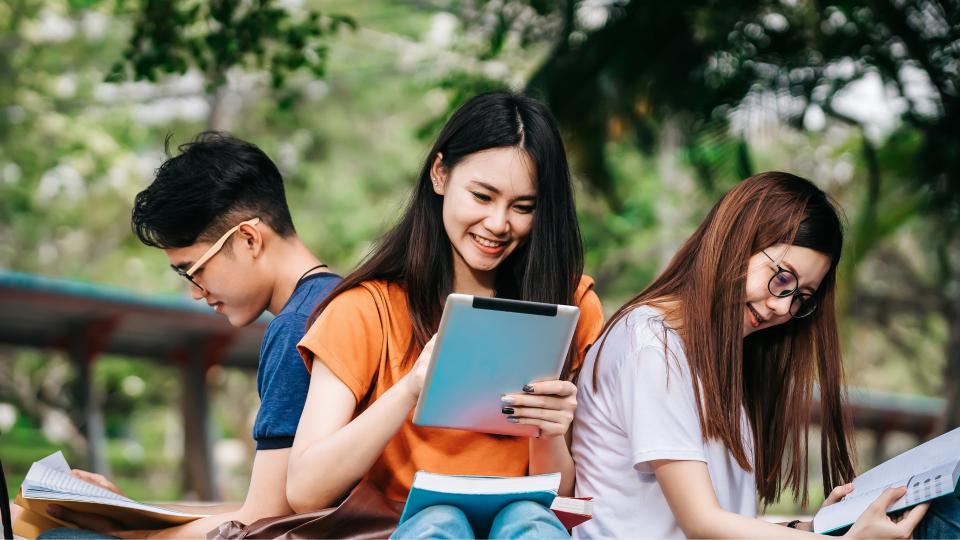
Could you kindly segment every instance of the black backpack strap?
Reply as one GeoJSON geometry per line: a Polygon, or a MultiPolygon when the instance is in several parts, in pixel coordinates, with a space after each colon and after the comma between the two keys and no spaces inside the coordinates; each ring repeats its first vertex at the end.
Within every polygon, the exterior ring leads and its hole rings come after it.
{"type": "Polygon", "coordinates": [[[0,462],[0,517],[2,517],[3,538],[9,540],[13,540],[13,534],[10,509],[10,501],[5,476],[3,471],[2,462],[0,462]]]}

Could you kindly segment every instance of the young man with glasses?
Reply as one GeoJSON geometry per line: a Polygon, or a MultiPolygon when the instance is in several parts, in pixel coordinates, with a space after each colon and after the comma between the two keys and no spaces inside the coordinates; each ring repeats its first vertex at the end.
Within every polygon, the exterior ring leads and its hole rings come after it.
{"type": "MultiPolygon", "coordinates": [[[[153,183],[135,197],[131,228],[143,243],[164,250],[174,271],[185,279],[194,299],[204,301],[237,327],[251,324],[266,310],[275,315],[262,340],[257,380],[261,404],[253,428],[256,450],[247,498],[239,509],[171,528],[147,531],[119,531],[111,522],[89,514],[80,514],[57,508],[59,516],[83,529],[125,537],[202,537],[223,522],[235,520],[248,524],[261,518],[292,513],[285,496],[287,460],[307,393],[309,377],[295,346],[303,336],[311,310],[341,281],[297,237],[287,205],[282,178],[275,164],[255,145],[220,133],[201,133],[193,142],[180,146],[181,154],[160,165],[153,183]]],[[[77,471],[79,477],[116,491],[116,487],[102,476],[77,471]]],[[[76,529],[59,529],[43,534],[44,538],[76,536],[76,529]]]]}

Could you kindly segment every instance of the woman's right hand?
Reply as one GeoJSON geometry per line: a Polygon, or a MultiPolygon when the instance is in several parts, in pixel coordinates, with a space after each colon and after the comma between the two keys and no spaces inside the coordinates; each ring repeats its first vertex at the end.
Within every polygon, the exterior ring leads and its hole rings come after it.
{"type": "Polygon", "coordinates": [[[410,372],[403,378],[404,385],[414,398],[418,399],[422,390],[427,370],[430,363],[437,334],[434,334],[428,342],[424,346],[419,356],[410,372]]]}
{"type": "Polygon", "coordinates": [[[887,488],[863,513],[844,536],[852,538],[892,538],[907,539],[911,538],[913,530],[926,513],[929,503],[917,505],[902,515],[898,521],[894,521],[885,511],[908,491],[905,487],[887,488]]]}

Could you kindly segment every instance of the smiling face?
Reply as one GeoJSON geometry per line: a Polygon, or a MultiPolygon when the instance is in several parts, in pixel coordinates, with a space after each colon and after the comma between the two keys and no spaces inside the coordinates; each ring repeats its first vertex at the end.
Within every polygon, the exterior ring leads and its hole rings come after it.
{"type": "Polygon", "coordinates": [[[443,167],[438,156],[431,171],[435,192],[443,197],[443,224],[452,246],[454,261],[454,283],[457,290],[478,287],[491,289],[493,285],[496,268],[526,240],[532,230],[537,192],[534,166],[525,150],[513,147],[503,147],[474,153],[461,160],[450,171],[443,167]]]}
{"type": "MultiPolygon", "coordinates": [[[[227,241],[233,248],[225,248],[212,257],[195,272],[192,277],[204,290],[184,281],[194,299],[203,300],[218,313],[226,317],[231,325],[239,327],[250,324],[262,314],[270,300],[270,289],[261,275],[250,251],[247,241],[249,237],[241,230],[227,241]]],[[[201,257],[205,254],[212,244],[208,242],[199,242],[190,246],[179,248],[168,248],[163,250],[172,264],[182,269],[188,269],[201,257]]]]}
{"type": "Polygon", "coordinates": [[[792,271],[799,279],[799,290],[803,293],[814,295],[830,268],[831,262],[829,257],[822,253],[808,248],[784,244],[777,244],[752,255],[748,263],[748,271],[746,281],[746,295],[743,313],[743,333],[744,337],[754,332],[781,324],[791,319],[790,308],[793,297],[789,296],[781,298],[773,295],[768,288],[769,281],[777,272],[777,263],[784,269],[792,271]]]}

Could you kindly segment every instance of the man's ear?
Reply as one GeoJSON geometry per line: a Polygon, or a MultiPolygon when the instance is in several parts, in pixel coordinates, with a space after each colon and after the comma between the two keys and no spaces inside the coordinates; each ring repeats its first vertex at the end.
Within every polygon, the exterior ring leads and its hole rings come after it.
{"type": "Polygon", "coordinates": [[[246,224],[242,224],[235,234],[235,249],[240,249],[245,250],[254,258],[258,257],[263,251],[265,238],[263,233],[259,228],[266,225],[261,220],[257,225],[246,224]]]}
{"type": "Polygon", "coordinates": [[[443,154],[438,152],[430,168],[430,177],[434,192],[440,196],[444,196],[448,173],[447,167],[442,164],[443,154]]]}

